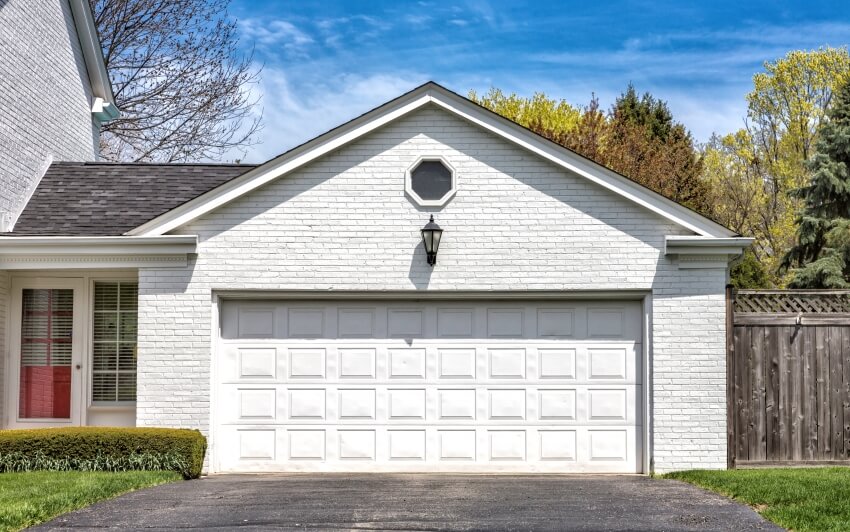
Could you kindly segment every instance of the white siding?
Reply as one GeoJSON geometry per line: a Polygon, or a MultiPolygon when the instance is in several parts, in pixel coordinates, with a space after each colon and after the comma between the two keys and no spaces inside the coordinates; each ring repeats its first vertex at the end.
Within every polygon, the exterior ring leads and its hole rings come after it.
{"type": "Polygon", "coordinates": [[[165,425],[209,428],[212,292],[217,289],[426,290],[652,290],[652,375],[658,384],[653,393],[655,466],[658,471],[692,466],[725,467],[724,346],[723,294],[726,272],[721,270],[681,270],[663,254],[665,234],[689,234],[670,222],[436,108],[425,108],[199,219],[177,231],[201,236],[199,254],[187,270],[141,269],[138,425],[165,425]],[[442,209],[419,209],[404,196],[404,171],[420,155],[444,155],[458,171],[458,194],[442,209]],[[418,233],[432,211],[445,232],[435,269],[427,266],[418,233]]]}
{"type": "Polygon", "coordinates": [[[22,208],[32,188],[53,160],[89,161],[96,159],[97,133],[91,114],[91,89],[68,0],[6,0],[0,9],[0,126],[0,214],[6,212],[16,215],[22,208]]]}

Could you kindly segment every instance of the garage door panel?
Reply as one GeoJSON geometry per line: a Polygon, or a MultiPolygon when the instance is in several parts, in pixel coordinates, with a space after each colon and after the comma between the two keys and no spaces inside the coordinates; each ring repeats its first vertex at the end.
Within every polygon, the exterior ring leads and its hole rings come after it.
{"type": "Polygon", "coordinates": [[[214,468],[221,471],[542,471],[635,472],[641,470],[640,440],[642,435],[640,305],[633,303],[532,303],[332,304],[225,302],[220,315],[237,323],[222,323],[222,337],[216,352],[214,468]],[[260,319],[263,325],[246,325],[248,319],[260,319]]]}

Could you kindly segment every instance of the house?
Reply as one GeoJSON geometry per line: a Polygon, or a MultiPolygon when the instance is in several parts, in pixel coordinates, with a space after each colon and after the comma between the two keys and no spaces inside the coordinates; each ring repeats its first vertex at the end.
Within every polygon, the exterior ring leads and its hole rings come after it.
{"type": "Polygon", "coordinates": [[[39,179],[54,160],[95,161],[97,157],[101,124],[117,117],[118,113],[88,3],[80,0],[5,0],[0,3],[0,106],[0,232],[6,231],[19,215],[39,179]]]}
{"type": "Polygon", "coordinates": [[[208,471],[318,471],[640,472],[726,467],[726,406],[725,293],[729,263],[751,242],[710,220],[521,127],[436,84],[430,82],[260,165],[173,165],[52,162],[9,232],[0,237],[0,312],[5,312],[3,426],[122,425],[200,428],[210,438],[208,471]],[[431,219],[443,230],[437,250],[426,250],[422,231],[431,219]]]}

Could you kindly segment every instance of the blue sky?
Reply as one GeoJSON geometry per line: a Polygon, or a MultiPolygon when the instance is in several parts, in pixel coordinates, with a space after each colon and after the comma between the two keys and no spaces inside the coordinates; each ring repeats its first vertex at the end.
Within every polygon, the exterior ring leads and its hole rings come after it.
{"type": "Polygon", "coordinates": [[[751,87],[751,78],[766,60],[775,60],[790,50],[847,45],[850,41],[850,11],[845,0],[794,2],[717,1],[699,2],[661,0],[629,2],[584,1],[578,2],[537,1],[525,3],[490,0],[448,1],[312,1],[234,0],[230,11],[238,18],[242,45],[254,48],[254,59],[263,66],[258,85],[252,88],[262,100],[264,129],[259,136],[260,143],[242,154],[230,154],[251,162],[260,162],[368,110],[430,79],[464,95],[472,88],[482,93],[492,86],[529,96],[536,90],[584,106],[594,92],[605,109],[629,83],[668,102],[678,120],[684,122],[701,142],[715,132],[727,132],[741,127],[746,110],[744,97],[751,87]]]}

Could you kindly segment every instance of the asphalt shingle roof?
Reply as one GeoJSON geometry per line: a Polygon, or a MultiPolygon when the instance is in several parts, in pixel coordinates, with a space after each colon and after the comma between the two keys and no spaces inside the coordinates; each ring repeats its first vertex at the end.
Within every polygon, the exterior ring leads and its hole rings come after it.
{"type": "Polygon", "coordinates": [[[26,236],[49,235],[72,236],[101,236],[120,235],[252,169],[256,165],[214,164],[170,164],[75,162],[55,162],[48,169],[17,222],[12,233],[0,233],[4,236],[26,236]]]}

